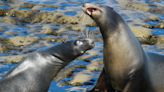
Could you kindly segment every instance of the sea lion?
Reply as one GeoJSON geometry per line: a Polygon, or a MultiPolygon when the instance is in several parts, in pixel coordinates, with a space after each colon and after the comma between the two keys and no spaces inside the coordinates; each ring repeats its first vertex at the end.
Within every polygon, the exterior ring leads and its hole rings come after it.
{"type": "MultiPolygon", "coordinates": [[[[128,26],[126,22],[122,19],[120,15],[114,11],[111,7],[107,6],[93,5],[94,4],[85,3],[83,7],[83,11],[93,19],[96,23],[100,29],[101,34],[102,34],[104,45],[104,70],[101,76],[104,77],[104,72],[105,74],[105,80],[107,88],[102,88],[105,90],[103,91],[98,91],[101,92],[164,92],[164,79],[163,81],[164,75],[164,55],[161,55],[144,51],[140,44],[138,40],[134,35],[128,26]]],[[[98,79],[102,82],[103,78],[98,79]]],[[[97,86],[101,85],[99,82],[97,86]]]]}
{"type": "Polygon", "coordinates": [[[36,52],[31,54],[22,62],[16,67],[12,70],[1,80],[0,81],[0,92],[47,92],[51,82],[60,70],[70,62],[79,56],[83,54],[88,50],[94,47],[94,42],[92,39],[88,38],[80,38],[82,39],[68,41],[43,51],[36,52]]]}

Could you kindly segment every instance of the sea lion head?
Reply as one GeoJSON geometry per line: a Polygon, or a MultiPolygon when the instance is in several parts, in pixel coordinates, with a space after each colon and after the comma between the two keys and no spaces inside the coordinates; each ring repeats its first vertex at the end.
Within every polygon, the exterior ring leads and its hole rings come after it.
{"type": "Polygon", "coordinates": [[[53,48],[49,49],[48,53],[49,53],[54,56],[62,60],[63,61],[69,62],[73,60],[79,56],[80,56],[86,52],[86,51],[91,49],[93,48],[95,44],[94,45],[94,40],[90,38],[80,38],[80,39],[68,41],[62,43],[58,45],[53,48]]]}
{"type": "Polygon", "coordinates": [[[91,17],[96,23],[100,28],[105,29],[109,29],[109,27],[112,28],[117,28],[114,26],[117,26],[119,22],[118,20],[121,18],[117,16],[119,15],[114,11],[112,7],[107,6],[103,5],[96,5],[88,3],[87,3],[85,4],[84,4],[82,8],[83,12],[91,17]]]}
{"type": "Polygon", "coordinates": [[[102,13],[104,12],[104,8],[103,10],[102,6],[98,5],[100,6],[92,4],[88,3],[87,3],[85,4],[84,4],[82,8],[84,12],[85,13],[91,17],[93,19],[98,19],[102,17],[102,13]]]}

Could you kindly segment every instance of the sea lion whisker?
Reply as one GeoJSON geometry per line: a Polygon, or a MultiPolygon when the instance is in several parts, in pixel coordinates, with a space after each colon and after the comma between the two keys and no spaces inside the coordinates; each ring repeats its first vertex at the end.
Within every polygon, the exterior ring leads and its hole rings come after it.
{"type": "Polygon", "coordinates": [[[94,36],[94,32],[92,31],[90,31],[89,36],[89,38],[94,39],[95,37],[94,36]]]}

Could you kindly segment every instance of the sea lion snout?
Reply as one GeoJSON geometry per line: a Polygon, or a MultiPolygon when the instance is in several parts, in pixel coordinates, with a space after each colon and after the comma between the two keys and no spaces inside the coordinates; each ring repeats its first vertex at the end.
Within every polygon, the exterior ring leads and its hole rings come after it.
{"type": "Polygon", "coordinates": [[[78,40],[77,39],[76,44],[78,48],[78,49],[85,52],[87,50],[91,49],[95,46],[94,41],[94,40],[90,38],[86,38],[84,39],[78,40]]]}
{"type": "Polygon", "coordinates": [[[95,46],[94,41],[93,39],[86,39],[86,40],[90,47],[89,49],[93,48],[95,46]]]}
{"type": "Polygon", "coordinates": [[[82,9],[84,12],[85,13],[90,16],[93,17],[94,17],[101,14],[102,10],[101,8],[93,4],[87,3],[85,3],[82,8],[82,9]]]}

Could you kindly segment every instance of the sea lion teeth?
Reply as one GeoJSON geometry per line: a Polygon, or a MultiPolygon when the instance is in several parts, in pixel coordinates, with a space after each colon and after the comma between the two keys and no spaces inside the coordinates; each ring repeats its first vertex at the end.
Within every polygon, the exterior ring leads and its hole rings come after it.
{"type": "Polygon", "coordinates": [[[87,12],[88,15],[92,15],[92,11],[91,13],[88,9],[87,12]]]}

